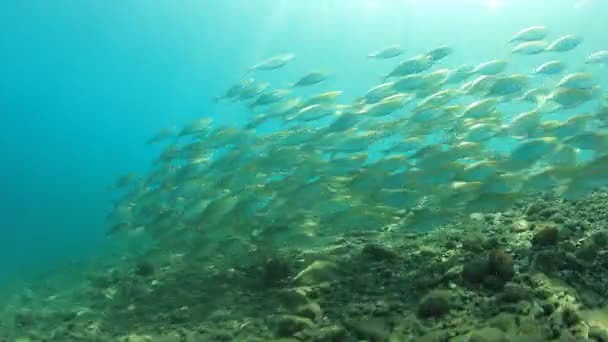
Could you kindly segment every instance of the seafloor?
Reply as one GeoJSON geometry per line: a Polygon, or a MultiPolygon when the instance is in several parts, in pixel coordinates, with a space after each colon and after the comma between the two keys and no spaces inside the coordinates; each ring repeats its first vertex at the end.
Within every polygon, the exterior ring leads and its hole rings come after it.
{"type": "Polygon", "coordinates": [[[83,280],[66,285],[63,275],[56,274],[44,280],[45,286],[34,286],[15,295],[1,311],[0,341],[286,341],[608,341],[608,192],[600,190],[578,201],[567,201],[545,196],[531,197],[505,212],[472,216],[428,232],[412,232],[405,227],[393,226],[345,234],[323,248],[307,250],[286,246],[279,248],[263,242],[222,249],[210,256],[195,238],[164,248],[160,245],[139,256],[127,256],[118,264],[98,267],[83,280]]]}

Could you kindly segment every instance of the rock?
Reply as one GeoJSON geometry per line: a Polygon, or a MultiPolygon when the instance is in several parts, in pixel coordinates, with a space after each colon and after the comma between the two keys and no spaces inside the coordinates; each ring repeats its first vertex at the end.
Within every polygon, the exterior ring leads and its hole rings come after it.
{"type": "Polygon", "coordinates": [[[595,245],[599,248],[604,248],[608,247],[608,231],[605,230],[594,233],[591,237],[591,239],[595,245]]]}
{"type": "Polygon", "coordinates": [[[587,240],[576,250],[575,255],[577,259],[579,259],[584,262],[591,262],[595,260],[599,252],[598,248],[596,244],[589,240],[587,240]]]}
{"type": "Polygon", "coordinates": [[[499,296],[499,299],[504,302],[511,303],[515,303],[524,300],[528,299],[530,296],[530,291],[526,287],[516,284],[510,283],[505,284],[503,289],[499,296]]]}
{"type": "Polygon", "coordinates": [[[535,254],[533,262],[533,267],[536,269],[546,273],[550,273],[564,268],[564,262],[563,255],[557,251],[546,249],[547,250],[542,250],[535,254]]]}
{"type": "Polygon", "coordinates": [[[517,316],[513,314],[507,313],[501,313],[493,317],[488,322],[491,327],[497,328],[506,333],[510,335],[514,335],[517,330],[518,326],[517,321],[517,316]]]}
{"type": "Polygon", "coordinates": [[[598,342],[608,342],[608,330],[605,329],[600,327],[592,326],[591,328],[590,326],[588,333],[588,338],[593,339],[598,342]]]}
{"type": "Polygon", "coordinates": [[[20,309],[15,313],[14,318],[14,323],[17,328],[24,328],[33,325],[39,318],[37,314],[31,310],[29,309],[20,309]]]}
{"type": "Polygon", "coordinates": [[[478,284],[482,283],[485,277],[488,273],[489,267],[489,263],[487,258],[483,257],[475,258],[464,264],[462,275],[463,279],[468,282],[474,284],[478,284]]]}
{"type": "Polygon", "coordinates": [[[547,205],[546,203],[542,201],[538,201],[529,205],[526,210],[525,213],[527,217],[535,216],[548,206],[547,205]]]}
{"type": "Polygon", "coordinates": [[[515,273],[512,256],[508,253],[503,250],[497,249],[489,253],[488,260],[489,272],[497,277],[504,282],[503,284],[512,279],[515,273]]]}
{"type": "Polygon", "coordinates": [[[423,318],[440,317],[445,315],[450,311],[451,303],[451,296],[449,292],[445,290],[434,290],[422,298],[418,306],[417,312],[419,317],[423,318]]]}
{"type": "Polygon", "coordinates": [[[279,298],[282,303],[287,307],[294,308],[305,305],[309,302],[308,294],[309,288],[303,287],[298,288],[293,288],[289,289],[279,292],[279,298]]]}
{"type": "Polygon", "coordinates": [[[474,233],[470,234],[466,234],[462,240],[462,247],[464,250],[477,253],[478,252],[482,252],[484,247],[484,239],[482,235],[477,233],[474,233]]]}
{"type": "Polygon", "coordinates": [[[550,222],[551,221],[560,224],[564,223],[566,220],[566,219],[563,214],[562,214],[558,212],[553,214],[549,217],[550,222]]]}
{"type": "Polygon", "coordinates": [[[299,316],[308,318],[314,321],[315,321],[321,318],[323,314],[321,307],[317,303],[313,302],[300,306],[296,311],[296,314],[299,316]]]}
{"type": "Polygon", "coordinates": [[[367,244],[363,247],[362,252],[363,256],[370,260],[378,262],[381,261],[390,261],[394,260],[398,258],[398,254],[392,250],[382,245],[378,244],[367,244]]]}
{"type": "Polygon", "coordinates": [[[564,224],[564,228],[565,228],[571,231],[575,231],[579,228],[580,224],[578,221],[574,220],[566,220],[566,222],[564,224]]]}
{"type": "Polygon", "coordinates": [[[520,219],[512,223],[511,228],[512,231],[517,233],[522,232],[528,231],[530,230],[532,225],[531,226],[530,222],[524,219],[520,219]]]}
{"type": "Polygon", "coordinates": [[[500,249],[494,249],[484,258],[476,258],[468,262],[464,265],[462,274],[463,280],[471,284],[476,285],[482,284],[497,289],[501,288],[505,283],[512,279],[515,273],[512,256],[506,252],[500,249]]]}
{"type": "Polygon", "coordinates": [[[295,284],[302,285],[318,285],[322,283],[329,282],[337,279],[338,275],[338,270],[337,265],[331,262],[327,261],[314,261],[314,262],[295,276],[293,280],[295,284]]]}
{"type": "Polygon", "coordinates": [[[503,331],[497,328],[490,327],[486,327],[472,332],[469,338],[468,342],[509,342],[503,331]]]}
{"type": "Polygon", "coordinates": [[[484,249],[489,250],[495,249],[499,247],[500,245],[500,241],[498,237],[493,236],[488,238],[483,241],[483,245],[484,249]]]}
{"type": "Polygon", "coordinates": [[[134,273],[139,276],[143,277],[147,277],[153,275],[155,271],[155,268],[153,264],[149,262],[145,261],[141,261],[135,266],[134,273]]]}
{"type": "Polygon", "coordinates": [[[314,322],[308,318],[296,316],[297,315],[283,315],[278,319],[276,327],[276,335],[280,337],[290,337],[299,332],[310,329],[313,329],[315,326],[314,322]]]}
{"type": "Polygon", "coordinates": [[[555,226],[546,226],[537,231],[534,235],[532,240],[532,244],[538,246],[551,246],[556,245],[559,240],[559,229],[555,226]]]}
{"type": "Polygon", "coordinates": [[[559,213],[558,209],[557,209],[553,207],[549,207],[542,209],[539,213],[538,211],[538,216],[547,219],[553,216],[554,215],[559,213]]]}
{"type": "Polygon", "coordinates": [[[262,270],[262,285],[266,287],[271,287],[276,286],[286,281],[289,277],[291,273],[291,266],[287,260],[282,258],[277,257],[273,257],[268,259],[264,264],[262,270]]]}
{"type": "Polygon", "coordinates": [[[581,316],[575,308],[571,307],[565,307],[562,312],[562,320],[564,324],[568,327],[570,327],[574,325],[579,323],[582,319],[581,316]]]}
{"type": "Polygon", "coordinates": [[[382,342],[387,341],[390,335],[390,328],[386,321],[382,319],[377,318],[368,319],[352,320],[347,323],[348,328],[360,339],[366,341],[382,342]]]}
{"type": "Polygon", "coordinates": [[[313,341],[318,342],[338,342],[345,341],[347,334],[346,330],[342,326],[336,325],[329,326],[323,327],[316,332],[313,338],[313,341]]]}

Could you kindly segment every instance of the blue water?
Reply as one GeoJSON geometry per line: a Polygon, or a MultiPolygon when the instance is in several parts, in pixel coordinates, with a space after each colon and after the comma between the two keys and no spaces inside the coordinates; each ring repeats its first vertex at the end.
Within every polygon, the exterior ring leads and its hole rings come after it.
{"type": "MultiPolygon", "coordinates": [[[[435,1],[345,0],[286,0],[160,1],[138,0],[111,1],[53,0],[0,1],[0,4],[0,261],[0,279],[54,269],[58,265],[75,262],[108,251],[110,242],[104,235],[104,217],[112,201],[108,188],[118,176],[131,171],[144,172],[159,151],[144,145],[144,141],[162,127],[180,126],[197,117],[212,116],[222,123],[240,123],[249,115],[242,106],[226,104],[214,106],[211,99],[239,80],[249,66],[262,59],[286,51],[296,53],[297,59],[285,69],[264,77],[275,84],[288,83],[314,68],[324,68],[336,76],[314,90],[345,90],[347,100],[359,96],[389,70],[395,62],[369,62],[364,56],[387,45],[402,44],[411,56],[443,44],[452,44],[457,51],[445,65],[450,66],[508,57],[508,39],[512,33],[530,25],[547,25],[555,37],[566,34],[579,34],[585,37],[585,43],[567,56],[568,61],[580,61],[592,51],[608,48],[608,23],[600,13],[608,13],[608,2],[601,0],[503,0],[435,1]]],[[[548,57],[522,58],[517,69],[531,68],[548,57]]]]}

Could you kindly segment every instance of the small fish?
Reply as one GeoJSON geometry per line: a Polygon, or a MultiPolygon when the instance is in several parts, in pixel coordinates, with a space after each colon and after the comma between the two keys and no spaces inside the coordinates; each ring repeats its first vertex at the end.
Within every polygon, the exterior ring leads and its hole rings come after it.
{"type": "Polygon", "coordinates": [[[461,116],[461,117],[466,118],[480,118],[489,114],[496,110],[496,106],[500,103],[499,99],[495,98],[485,98],[474,102],[467,106],[461,116]]]}
{"type": "Polygon", "coordinates": [[[504,60],[492,60],[480,64],[475,67],[472,71],[473,74],[485,75],[486,76],[495,75],[500,73],[504,71],[508,66],[508,62],[504,60]]]}
{"type": "Polygon", "coordinates": [[[213,118],[202,118],[194,121],[184,127],[183,128],[178,135],[180,137],[188,135],[192,135],[207,132],[211,126],[213,122],[213,118]]]}
{"type": "Polygon", "coordinates": [[[408,94],[397,94],[386,98],[375,104],[371,105],[365,109],[365,114],[372,116],[384,116],[392,113],[397,110],[402,108],[405,105],[409,98],[408,94]]]}
{"type": "Polygon", "coordinates": [[[548,43],[545,41],[531,41],[525,42],[519,44],[510,51],[515,54],[528,55],[535,55],[547,51],[548,43]]]}
{"type": "Polygon", "coordinates": [[[176,136],[176,130],[173,128],[167,128],[158,132],[153,136],[146,141],[147,146],[148,145],[155,144],[169,139],[176,136]]]}
{"type": "Polygon", "coordinates": [[[452,47],[448,45],[444,45],[433,49],[426,53],[429,59],[430,59],[434,62],[440,61],[441,60],[452,54],[454,51],[452,47]]]}
{"type": "Polygon", "coordinates": [[[534,26],[523,29],[514,34],[510,40],[510,42],[520,42],[535,41],[545,39],[548,34],[548,29],[544,26],[534,26]]]}
{"type": "Polygon", "coordinates": [[[380,59],[388,59],[396,57],[402,55],[404,52],[403,48],[397,45],[393,45],[395,46],[390,46],[378,51],[369,54],[367,58],[380,59]]]}
{"type": "Polygon", "coordinates": [[[481,161],[474,162],[465,166],[464,167],[460,176],[463,181],[470,182],[479,182],[487,180],[498,173],[496,161],[490,160],[479,160],[481,161]]]}
{"type": "Polygon", "coordinates": [[[486,97],[491,97],[510,96],[521,92],[528,87],[530,81],[528,75],[518,74],[514,74],[512,75],[498,77],[488,90],[486,97]]]}
{"type": "Polygon", "coordinates": [[[297,113],[292,116],[287,118],[288,121],[295,120],[307,122],[317,120],[335,114],[336,112],[335,106],[326,104],[315,104],[301,108],[297,113]]]}
{"type": "Polygon", "coordinates": [[[568,88],[581,89],[591,89],[596,85],[592,74],[583,72],[578,73],[568,74],[558,81],[556,87],[568,88]]]}
{"type": "Polygon", "coordinates": [[[414,112],[422,111],[431,108],[444,105],[455,99],[457,96],[463,94],[460,90],[448,88],[432,94],[424,99],[420,102],[418,104],[414,110],[414,112]]]}
{"type": "Polygon", "coordinates": [[[452,70],[444,82],[444,84],[450,84],[459,83],[464,81],[470,77],[473,73],[474,67],[469,65],[463,65],[453,70],[452,70]]]}
{"type": "Polygon", "coordinates": [[[567,35],[562,37],[561,37],[556,40],[549,45],[545,50],[549,52],[565,52],[570,51],[579,46],[583,42],[583,38],[579,36],[573,35],[567,35]]]}
{"type": "Polygon", "coordinates": [[[424,74],[424,79],[425,83],[429,86],[436,85],[441,85],[447,80],[451,73],[451,70],[444,68],[445,69],[441,69],[435,70],[425,75],[424,74]]]}
{"type": "Polygon", "coordinates": [[[314,85],[319,83],[327,79],[328,76],[326,72],[320,71],[312,71],[299,79],[299,80],[292,84],[292,87],[302,87],[314,85]]]}
{"type": "Polygon", "coordinates": [[[564,72],[566,68],[566,64],[560,61],[555,60],[557,61],[550,61],[543,64],[536,68],[534,72],[537,74],[546,75],[557,75],[562,73],[564,72]]]}
{"type": "Polygon", "coordinates": [[[519,170],[523,168],[531,166],[544,156],[554,151],[558,147],[557,139],[553,137],[544,137],[542,138],[530,139],[523,142],[516,146],[511,153],[506,164],[504,165],[507,169],[514,170],[519,170]]]}
{"type": "Polygon", "coordinates": [[[533,103],[539,103],[540,100],[545,97],[549,94],[549,90],[538,88],[534,88],[525,92],[518,100],[521,101],[533,103]]]}
{"type": "Polygon", "coordinates": [[[588,131],[586,132],[582,132],[576,135],[564,139],[564,143],[573,147],[584,150],[595,150],[599,151],[604,152],[608,149],[608,132],[604,131],[588,131]]]}
{"type": "Polygon", "coordinates": [[[467,128],[466,132],[459,137],[459,139],[471,142],[484,142],[488,140],[498,136],[503,132],[502,128],[497,125],[489,123],[478,123],[472,125],[467,128]]]}
{"type": "Polygon", "coordinates": [[[405,92],[410,91],[421,88],[425,83],[425,77],[421,74],[412,74],[401,77],[397,79],[393,82],[393,90],[397,92],[405,92]]]}
{"type": "Polygon", "coordinates": [[[284,53],[286,54],[281,54],[267,59],[256,64],[249,69],[249,71],[266,71],[278,69],[283,67],[295,58],[295,54],[291,53],[284,53]]]}
{"type": "Polygon", "coordinates": [[[402,62],[393,69],[385,78],[404,76],[419,73],[429,69],[432,67],[433,61],[426,55],[419,55],[406,60],[402,62]]]}
{"type": "MultiPolygon", "coordinates": [[[[547,101],[551,101],[558,104],[563,108],[572,108],[576,107],[596,98],[601,92],[600,87],[594,87],[590,89],[567,88],[561,87],[551,92],[546,98],[547,101]]],[[[558,110],[561,108],[557,107],[556,110],[558,110]]],[[[550,109],[552,107],[546,107],[550,109]]]]}
{"type": "Polygon", "coordinates": [[[327,91],[314,96],[305,101],[304,100],[303,106],[309,106],[315,104],[323,104],[334,103],[339,96],[343,94],[343,91],[327,91]]]}
{"type": "Polygon", "coordinates": [[[232,100],[237,99],[245,84],[246,85],[249,83],[254,83],[253,79],[249,79],[243,81],[228,88],[224,94],[219,96],[215,96],[212,100],[216,103],[225,99],[232,100]]]}
{"type": "Polygon", "coordinates": [[[259,106],[267,106],[278,102],[286,98],[290,93],[290,91],[286,89],[275,89],[268,92],[264,93],[257,97],[255,101],[248,106],[252,110],[259,106]]]}
{"type": "Polygon", "coordinates": [[[115,182],[114,186],[119,189],[124,188],[132,184],[137,180],[138,176],[138,174],[134,172],[132,172],[125,175],[119,177],[115,182]]]}
{"type": "Polygon", "coordinates": [[[251,82],[246,82],[248,83],[243,84],[241,90],[239,91],[238,98],[241,101],[249,100],[259,95],[265,91],[270,85],[266,83],[257,82],[252,79],[251,82]]]}
{"type": "Polygon", "coordinates": [[[466,83],[462,85],[460,89],[468,94],[473,94],[486,93],[494,83],[498,77],[494,76],[482,75],[473,80],[466,83]]]}
{"type": "Polygon", "coordinates": [[[396,93],[395,88],[395,82],[388,82],[377,85],[368,90],[361,100],[362,100],[366,103],[371,104],[378,102],[384,98],[392,95],[396,93]]]}
{"type": "Polygon", "coordinates": [[[585,64],[594,64],[607,65],[608,63],[608,50],[602,50],[604,51],[599,51],[595,52],[588,56],[585,62],[585,64]]]}

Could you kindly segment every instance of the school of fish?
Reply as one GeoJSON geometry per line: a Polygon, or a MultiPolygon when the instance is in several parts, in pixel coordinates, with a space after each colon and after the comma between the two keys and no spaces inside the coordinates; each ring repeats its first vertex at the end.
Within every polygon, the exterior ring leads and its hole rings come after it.
{"type": "Polygon", "coordinates": [[[160,237],[172,232],[195,232],[211,239],[281,237],[292,244],[306,237],[317,239],[337,233],[375,227],[403,227],[407,229],[426,229],[470,213],[504,210],[528,194],[551,191],[570,199],[576,199],[608,183],[608,103],[596,71],[608,64],[608,51],[595,51],[577,66],[562,63],[561,58],[584,41],[577,35],[565,35],[549,41],[550,31],[542,25],[522,29],[511,37],[512,58],[544,54],[548,61],[534,69],[509,74],[510,60],[497,59],[450,69],[442,66],[442,62],[456,52],[452,46],[441,46],[414,56],[404,57],[405,49],[396,45],[368,54],[368,61],[402,59],[365,93],[350,103],[341,102],[342,90],[328,91],[307,97],[297,96],[300,88],[310,89],[333,76],[322,70],[313,70],[281,89],[255,79],[259,73],[274,73],[296,60],[294,53],[282,54],[256,64],[249,69],[248,76],[215,98],[216,102],[229,101],[242,103],[252,114],[245,126],[217,126],[211,118],[199,118],[179,130],[165,129],[149,139],[149,144],[168,143],[150,171],[144,175],[129,174],[117,180],[120,195],[108,217],[109,232],[144,231],[160,237]],[[530,109],[516,112],[508,110],[513,104],[530,109]],[[270,122],[275,129],[259,129],[270,122]]]}

